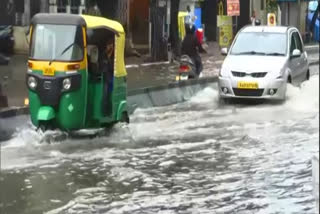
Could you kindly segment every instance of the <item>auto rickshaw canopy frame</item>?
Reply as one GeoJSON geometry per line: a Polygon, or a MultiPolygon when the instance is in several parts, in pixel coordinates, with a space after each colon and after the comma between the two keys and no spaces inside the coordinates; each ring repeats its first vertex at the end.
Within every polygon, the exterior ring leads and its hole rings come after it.
{"type": "MultiPolygon", "coordinates": [[[[101,17],[86,15],[62,14],[51,14],[39,13],[32,18],[31,25],[33,26],[37,24],[68,25],[74,25],[84,27],[88,33],[88,30],[101,29],[106,29],[112,31],[115,35],[115,43],[114,54],[115,58],[114,65],[114,77],[120,77],[127,76],[124,60],[125,38],[125,32],[122,25],[119,22],[105,18],[101,17]]],[[[85,45],[85,49],[87,49],[86,45],[87,37],[86,38],[85,45]]],[[[84,52],[87,53],[87,51],[84,52]]]]}

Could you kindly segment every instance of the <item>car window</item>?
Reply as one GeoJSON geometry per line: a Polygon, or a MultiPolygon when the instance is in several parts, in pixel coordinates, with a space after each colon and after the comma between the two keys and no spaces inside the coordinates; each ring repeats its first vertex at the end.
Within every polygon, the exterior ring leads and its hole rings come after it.
{"type": "Polygon", "coordinates": [[[282,33],[259,32],[241,32],[237,37],[235,42],[231,49],[231,55],[235,55],[243,53],[251,53],[255,52],[256,53],[267,54],[276,53],[281,55],[285,55],[287,51],[287,39],[286,34],[282,33]]]}
{"type": "Polygon", "coordinates": [[[303,52],[302,49],[302,43],[299,35],[298,32],[294,32],[293,35],[295,39],[296,43],[296,48],[300,50],[302,52],[303,52]]]}
{"type": "Polygon", "coordinates": [[[293,50],[294,50],[298,47],[296,47],[295,37],[294,39],[294,34],[291,34],[290,43],[290,54],[292,54],[293,50]]]}

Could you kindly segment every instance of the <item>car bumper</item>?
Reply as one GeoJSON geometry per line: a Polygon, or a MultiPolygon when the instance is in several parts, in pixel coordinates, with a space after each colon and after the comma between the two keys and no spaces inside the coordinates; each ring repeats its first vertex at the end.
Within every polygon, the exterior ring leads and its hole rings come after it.
{"type": "Polygon", "coordinates": [[[285,99],[286,91],[286,83],[285,79],[255,78],[251,78],[231,79],[227,77],[219,77],[218,83],[219,89],[219,93],[220,97],[225,98],[234,98],[257,99],[264,99],[277,100],[281,100],[285,99]],[[258,83],[258,89],[241,89],[237,87],[238,81],[242,81],[253,82],[258,83]],[[227,93],[224,92],[227,90],[227,93]],[[273,94],[272,92],[273,89],[273,94]]]}

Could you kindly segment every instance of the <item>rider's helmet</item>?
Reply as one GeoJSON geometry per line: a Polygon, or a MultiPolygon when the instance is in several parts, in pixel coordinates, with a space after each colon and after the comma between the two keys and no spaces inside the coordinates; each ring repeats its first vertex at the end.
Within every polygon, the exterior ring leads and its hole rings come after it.
{"type": "Polygon", "coordinates": [[[258,19],[256,19],[255,22],[255,26],[257,26],[261,25],[261,21],[258,19]]]}

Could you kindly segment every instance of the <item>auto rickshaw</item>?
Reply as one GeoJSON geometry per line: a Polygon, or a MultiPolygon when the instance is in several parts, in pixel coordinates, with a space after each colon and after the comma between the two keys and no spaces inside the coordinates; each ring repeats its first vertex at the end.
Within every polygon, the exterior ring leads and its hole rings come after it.
{"type": "Polygon", "coordinates": [[[115,21],[104,18],[85,15],[57,14],[38,14],[33,17],[30,28],[30,44],[28,66],[26,81],[29,92],[29,106],[32,124],[44,130],[51,129],[58,129],[66,131],[106,127],[119,121],[129,122],[126,97],[127,93],[126,72],[124,61],[125,33],[121,24],[115,21]],[[103,69],[106,62],[105,57],[105,48],[107,40],[112,41],[114,46],[113,59],[108,61],[110,69],[103,69]]]}

